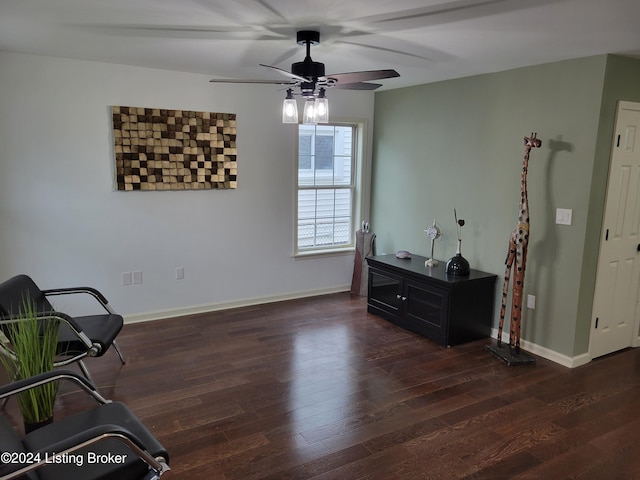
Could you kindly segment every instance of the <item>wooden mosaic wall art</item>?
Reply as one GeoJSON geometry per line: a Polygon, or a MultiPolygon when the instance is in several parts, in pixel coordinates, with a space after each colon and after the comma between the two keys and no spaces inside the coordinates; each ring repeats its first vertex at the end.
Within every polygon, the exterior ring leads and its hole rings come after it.
{"type": "Polygon", "coordinates": [[[237,187],[236,132],[236,114],[117,106],[112,106],[112,111],[117,190],[129,191],[136,190],[180,190],[233,189],[237,187]]]}

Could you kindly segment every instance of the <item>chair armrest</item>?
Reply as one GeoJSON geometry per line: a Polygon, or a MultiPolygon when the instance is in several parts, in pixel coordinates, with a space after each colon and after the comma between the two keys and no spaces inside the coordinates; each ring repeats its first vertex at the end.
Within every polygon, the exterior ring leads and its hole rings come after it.
{"type": "Polygon", "coordinates": [[[66,295],[73,294],[77,294],[81,293],[88,294],[92,296],[110,313],[114,313],[109,306],[106,298],[101,292],[94,288],[90,287],[70,287],[66,288],[62,288],[42,290],[42,293],[46,296],[66,295]]]}
{"type": "MultiPolygon", "coordinates": [[[[162,471],[163,467],[159,460],[152,456],[146,449],[146,447],[138,437],[126,428],[119,425],[109,424],[95,426],[47,447],[49,452],[71,453],[77,450],[100,442],[109,438],[114,438],[129,447],[137,456],[148,464],[155,470],[162,471]]],[[[168,459],[161,459],[165,461],[168,459]]]]}
{"type": "Polygon", "coordinates": [[[8,384],[0,386],[0,400],[48,383],[59,380],[67,380],[77,384],[84,391],[91,396],[98,402],[102,404],[111,403],[111,400],[107,400],[99,393],[94,385],[87,379],[70,370],[64,370],[60,369],[42,373],[25,379],[18,380],[8,384]]]}
{"type": "Polygon", "coordinates": [[[156,458],[151,455],[139,439],[126,428],[116,425],[105,424],[93,427],[60,441],[47,446],[46,451],[33,452],[33,458],[37,461],[11,473],[10,476],[1,478],[17,478],[48,463],[56,462],[52,460],[57,456],[70,455],[76,451],[108,439],[115,439],[126,445],[134,454],[148,465],[159,477],[170,470],[165,458],[156,458]]]}
{"type": "MultiPolygon", "coordinates": [[[[67,324],[77,333],[82,332],[82,327],[70,316],[62,312],[53,311],[51,312],[38,312],[35,318],[44,321],[51,319],[57,320],[67,324]]],[[[16,323],[24,320],[25,317],[13,314],[11,315],[7,315],[0,317],[0,324],[7,324],[16,323]]]]}
{"type": "MultiPolygon", "coordinates": [[[[44,321],[53,319],[67,324],[78,338],[89,350],[95,347],[90,338],[84,333],[82,327],[76,322],[74,318],[64,313],[54,311],[52,312],[41,312],[37,314],[37,319],[44,321]]],[[[0,324],[5,324],[16,323],[23,320],[23,318],[19,316],[13,315],[11,316],[0,319],[0,324]]]]}

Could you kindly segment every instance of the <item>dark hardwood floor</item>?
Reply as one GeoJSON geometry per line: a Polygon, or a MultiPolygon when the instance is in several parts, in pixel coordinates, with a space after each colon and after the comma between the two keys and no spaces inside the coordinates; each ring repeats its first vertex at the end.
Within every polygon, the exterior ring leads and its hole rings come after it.
{"type": "MultiPolygon", "coordinates": [[[[573,479],[640,478],[640,350],[627,350],[572,370],[539,358],[536,365],[507,366],[484,350],[485,340],[446,349],[366,312],[366,299],[338,294],[126,326],[118,339],[128,363],[121,367],[114,352],[86,362],[104,396],[127,403],[170,451],[173,478],[242,480],[265,479],[361,480],[458,479],[573,479]]],[[[62,415],[93,404],[79,393],[64,388],[55,415],[62,415]]]]}

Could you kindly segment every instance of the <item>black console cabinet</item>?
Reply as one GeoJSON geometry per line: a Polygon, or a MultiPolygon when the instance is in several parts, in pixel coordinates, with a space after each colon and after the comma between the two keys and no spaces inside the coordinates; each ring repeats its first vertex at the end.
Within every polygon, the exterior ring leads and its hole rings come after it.
{"type": "Polygon", "coordinates": [[[474,270],[468,276],[454,276],[446,274],[446,262],[441,262],[435,267],[424,267],[427,258],[415,255],[408,259],[400,259],[391,254],[378,256],[366,257],[369,266],[368,291],[368,312],[380,315],[402,327],[426,336],[442,346],[450,346],[490,336],[493,314],[494,294],[496,275],[474,270]]]}

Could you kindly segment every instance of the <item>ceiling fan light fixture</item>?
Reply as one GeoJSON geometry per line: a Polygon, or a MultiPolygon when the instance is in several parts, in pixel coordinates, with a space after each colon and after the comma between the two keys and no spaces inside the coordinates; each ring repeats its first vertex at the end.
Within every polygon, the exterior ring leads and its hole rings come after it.
{"type": "Polygon", "coordinates": [[[328,100],[325,95],[325,88],[320,88],[318,96],[315,101],[315,118],[317,123],[321,123],[325,124],[329,122],[329,107],[328,100]]]}
{"type": "Polygon", "coordinates": [[[282,122],[286,124],[298,124],[298,114],[297,103],[293,96],[293,92],[292,89],[287,89],[287,95],[283,103],[282,122]]]}
{"type": "Polygon", "coordinates": [[[302,112],[302,123],[306,125],[314,125],[318,123],[316,120],[316,98],[307,98],[304,103],[304,109],[302,112]]]}
{"type": "Polygon", "coordinates": [[[399,77],[398,73],[392,69],[350,72],[326,75],[324,63],[313,61],[310,54],[311,46],[320,44],[320,35],[319,31],[303,30],[297,32],[297,44],[306,46],[306,55],[303,61],[292,63],[290,72],[280,68],[264,64],[260,65],[288,78],[284,80],[213,79],[209,82],[259,84],[272,84],[293,86],[287,89],[287,94],[283,103],[282,118],[283,123],[298,124],[298,113],[297,102],[293,97],[293,88],[298,88],[298,95],[302,96],[305,100],[303,115],[303,123],[314,125],[318,123],[329,123],[328,100],[325,95],[325,89],[332,87],[351,90],[374,90],[383,85],[369,82],[373,80],[399,77]],[[316,87],[320,91],[316,95],[316,87]]]}
{"type": "Polygon", "coordinates": [[[316,113],[316,98],[310,97],[306,99],[304,106],[302,124],[313,125],[317,124],[316,113]]]}

